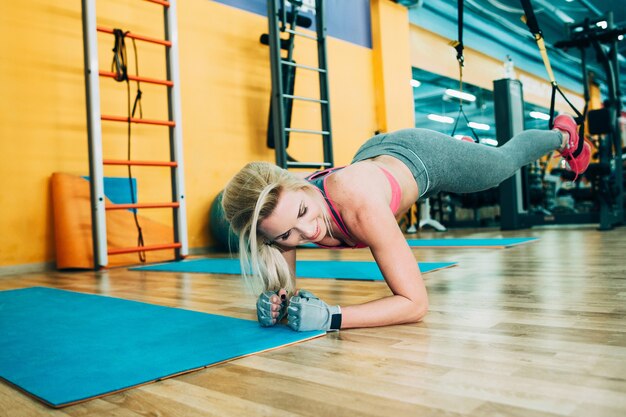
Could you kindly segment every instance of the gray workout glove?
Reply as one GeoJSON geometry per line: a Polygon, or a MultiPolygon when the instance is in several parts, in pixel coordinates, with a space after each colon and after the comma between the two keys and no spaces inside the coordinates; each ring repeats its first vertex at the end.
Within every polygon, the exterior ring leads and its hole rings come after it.
{"type": "Polygon", "coordinates": [[[291,297],[288,309],[288,324],[294,331],[327,330],[339,330],[341,326],[341,310],[339,306],[330,306],[308,291],[304,290],[300,290],[298,295],[291,297]]]}
{"type": "Polygon", "coordinates": [[[287,303],[283,300],[281,301],[281,305],[277,319],[273,319],[271,307],[272,306],[271,297],[279,294],[275,291],[265,291],[258,297],[256,305],[257,309],[257,317],[259,322],[262,327],[269,327],[274,325],[280,321],[287,313],[287,303]]]}

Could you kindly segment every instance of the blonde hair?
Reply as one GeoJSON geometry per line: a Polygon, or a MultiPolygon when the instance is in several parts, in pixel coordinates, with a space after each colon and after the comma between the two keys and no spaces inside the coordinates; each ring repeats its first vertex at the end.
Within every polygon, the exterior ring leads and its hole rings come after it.
{"type": "MultiPolygon", "coordinates": [[[[226,218],[232,229],[239,237],[239,252],[242,274],[249,290],[257,294],[268,290],[277,291],[283,287],[291,295],[295,290],[295,272],[290,270],[280,248],[263,236],[258,229],[259,223],[273,213],[282,190],[294,191],[304,190],[320,203],[324,203],[323,197],[314,186],[304,179],[296,176],[286,170],[268,162],[252,162],[243,167],[229,182],[223,191],[222,206],[226,218]]],[[[331,231],[330,222],[326,210],[321,211],[328,230],[331,231]]]]}

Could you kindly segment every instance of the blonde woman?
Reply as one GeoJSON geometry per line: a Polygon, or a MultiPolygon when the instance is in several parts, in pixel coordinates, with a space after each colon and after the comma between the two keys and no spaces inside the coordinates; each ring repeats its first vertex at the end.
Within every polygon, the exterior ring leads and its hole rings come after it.
{"type": "Polygon", "coordinates": [[[441,191],[460,193],[476,192],[496,186],[523,166],[557,149],[577,175],[584,172],[589,162],[590,148],[586,142],[577,152],[579,138],[574,120],[565,114],[555,118],[554,129],[550,131],[529,130],[517,135],[501,147],[496,148],[457,140],[436,132],[422,129],[409,129],[375,136],[364,143],[349,166],[322,171],[304,179],[269,163],[257,162],[248,164],[229,182],[224,191],[222,203],[225,215],[235,233],[239,235],[239,250],[244,276],[259,296],[257,303],[257,314],[261,326],[272,326],[287,316],[288,325],[296,331],[315,330],[334,330],[418,322],[424,317],[428,309],[427,292],[415,259],[397,222],[397,218],[407,211],[415,202],[441,191]],[[330,306],[306,290],[296,291],[296,247],[309,242],[325,247],[338,248],[369,248],[391,291],[391,296],[352,306],[330,306]]]}

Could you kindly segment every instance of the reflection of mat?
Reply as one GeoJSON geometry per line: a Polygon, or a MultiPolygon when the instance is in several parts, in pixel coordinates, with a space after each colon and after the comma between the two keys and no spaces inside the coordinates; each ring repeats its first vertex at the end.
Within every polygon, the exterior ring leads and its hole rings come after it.
{"type": "MultiPolygon", "coordinates": [[[[376,263],[372,261],[333,261],[303,260],[296,263],[297,276],[303,278],[326,278],[360,280],[383,280],[383,277],[376,263]]],[[[132,270],[176,272],[185,272],[227,274],[232,274],[236,275],[241,273],[239,259],[230,259],[203,258],[193,260],[174,262],[130,268],[132,270]]],[[[421,273],[425,273],[457,265],[453,262],[441,262],[437,263],[419,262],[419,266],[421,273]]]]}
{"type": "Polygon", "coordinates": [[[257,322],[142,303],[114,298],[36,287],[20,290],[0,291],[0,377],[53,407],[61,407],[255,353],[287,345],[321,335],[326,332],[295,332],[285,326],[261,328],[257,322]]]}
{"type": "Polygon", "coordinates": [[[447,248],[458,247],[477,247],[500,248],[504,248],[518,245],[535,241],[537,240],[537,238],[529,237],[525,237],[521,238],[454,238],[432,239],[406,239],[410,247],[443,247],[447,248]]]}

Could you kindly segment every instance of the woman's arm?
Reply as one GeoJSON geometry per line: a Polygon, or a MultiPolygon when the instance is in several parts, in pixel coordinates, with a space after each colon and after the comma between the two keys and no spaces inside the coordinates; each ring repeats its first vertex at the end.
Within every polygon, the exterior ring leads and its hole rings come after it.
{"type": "Polygon", "coordinates": [[[417,262],[389,207],[383,204],[374,204],[370,202],[367,206],[353,211],[354,215],[344,217],[354,237],[360,241],[369,245],[373,255],[393,295],[364,304],[342,307],[342,328],[369,327],[418,322],[424,317],[428,309],[428,299],[427,292],[418,267],[417,262]]]}
{"type": "Polygon", "coordinates": [[[282,251],[282,254],[286,261],[289,267],[289,268],[293,275],[295,280],[296,257],[296,248],[290,248],[282,251]]]}

